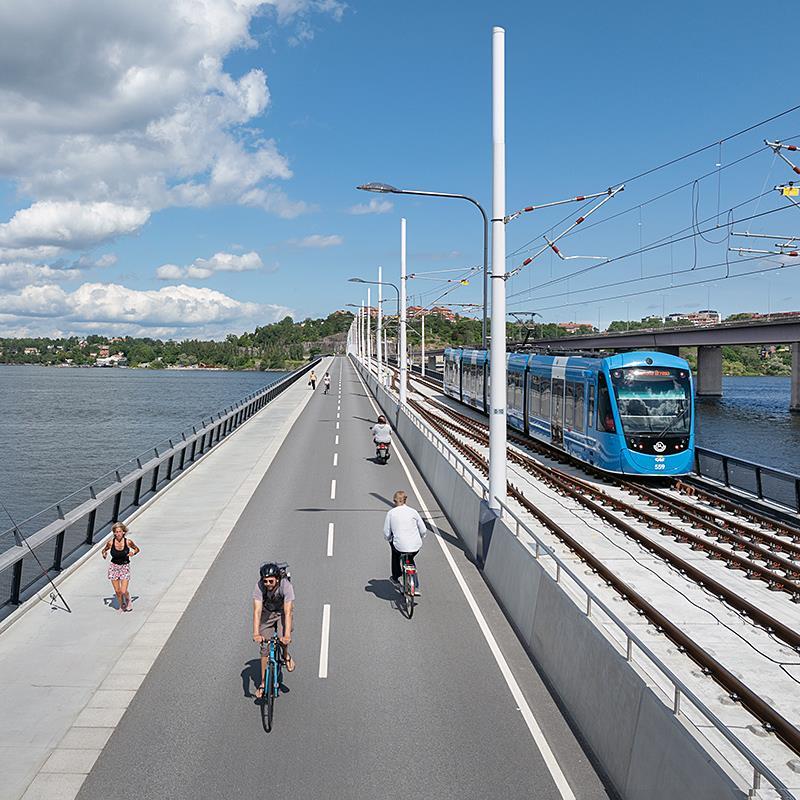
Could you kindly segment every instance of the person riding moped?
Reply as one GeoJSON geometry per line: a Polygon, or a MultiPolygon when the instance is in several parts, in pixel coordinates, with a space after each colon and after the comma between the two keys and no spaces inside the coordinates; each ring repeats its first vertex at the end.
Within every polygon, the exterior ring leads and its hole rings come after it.
{"type": "Polygon", "coordinates": [[[389,448],[391,444],[391,428],[387,421],[385,416],[380,415],[376,423],[371,429],[374,444],[376,445],[378,457],[381,453],[381,449],[385,447],[386,452],[385,456],[388,460],[389,448]]]}

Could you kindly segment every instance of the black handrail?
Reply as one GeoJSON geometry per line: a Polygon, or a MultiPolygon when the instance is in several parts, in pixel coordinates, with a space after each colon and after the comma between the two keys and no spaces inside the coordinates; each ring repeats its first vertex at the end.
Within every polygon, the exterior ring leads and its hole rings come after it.
{"type": "MultiPolygon", "coordinates": [[[[72,509],[63,512],[64,500],[47,508],[57,510],[57,517],[26,537],[17,525],[0,536],[14,537],[15,543],[0,553],[0,614],[6,606],[19,604],[25,592],[45,577],[31,556],[31,550],[35,551],[48,571],[57,573],[70,561],[74,561],[78,551],[92,546],[99,536],[107,532],[114,521],[123,519],[144,502],[157,494],[237,428],[322,360],[318,358],[249,396],[220,414],[215,414],[189,435],[182,433],[177,444],[168,439],[170,447],[161,451],[155,447],[103,476],[114,476],[109,486],[97,490],[94,483],[83,488],[89,490],[89,498],[72,509]],[[137,466],[127,474],[122,474],[123,468],[133,462],[137,466]]],[[[40,512],[24,522],[29,522],[45,512],[40,512]]]]}

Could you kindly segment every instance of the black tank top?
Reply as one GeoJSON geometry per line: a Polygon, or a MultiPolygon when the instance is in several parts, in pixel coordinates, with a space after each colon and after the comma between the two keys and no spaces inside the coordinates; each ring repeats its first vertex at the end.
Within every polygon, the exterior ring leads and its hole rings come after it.
{"type": "Polygon", "coordinates": [[[116,548],[116,539],[112,540],[111,551],[111,559],[112,563],[121,565],[130,563],[129,552],[129,548],[126,537],[122,541],[124,542],[124,546],[121,550],[116,548]]]}

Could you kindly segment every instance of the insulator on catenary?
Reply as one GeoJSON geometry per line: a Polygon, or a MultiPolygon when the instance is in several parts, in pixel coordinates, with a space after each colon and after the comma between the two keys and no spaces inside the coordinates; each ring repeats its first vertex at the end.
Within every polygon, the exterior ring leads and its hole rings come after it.
{"type": "Polygon", "coordinates": [[[575,222],[576,225],[582,223],[585,219],[585,217],[584,216],[580,216],[575,222]]]}
{"type": "Polygon", "coordinates": [[[560,251],[558,247],[555,244],[551,243],[550,244],[550,248],[558,255],[560,255],[560,251]]]}
{"type": "Polygon", "coordinates": [[[527,258],[522,262],[521,267],[522,267],[526,266],[531,263],[533,259],[531,258],[527,258]]]}

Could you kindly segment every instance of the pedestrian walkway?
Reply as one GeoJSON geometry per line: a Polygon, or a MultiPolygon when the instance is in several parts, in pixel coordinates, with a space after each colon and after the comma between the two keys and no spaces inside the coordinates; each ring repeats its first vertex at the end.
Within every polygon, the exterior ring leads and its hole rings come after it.
{"type": "MultiPolygon", "coordinates": [[[[3,800],[73,797],[171,634],[313,393],[302,378],[280,395],[138,512],[130,524],[130,533],[143,552],[131,560],[133,612],[121,614],[112,606],[113,592],[98,545],[60,586],[73,612],[54,611],[41,601],[0,634],[0,795],[3,800]]],[[[331,359],[319,366],[328,370],[331,359]]]]}

